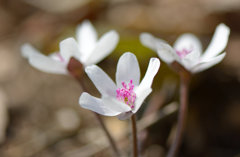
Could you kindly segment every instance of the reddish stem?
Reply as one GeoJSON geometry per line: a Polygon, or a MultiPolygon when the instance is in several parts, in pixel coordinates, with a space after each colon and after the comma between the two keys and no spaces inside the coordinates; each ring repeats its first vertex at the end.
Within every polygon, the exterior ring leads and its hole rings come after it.
{"type": "Polygon", "coordinates": [[[133,143],[133,157],[138,157],[138,146],[137,133],[136,118],[135,114],[133,114],[131,118],[132,125],[132,129],[133,143]]]}
{"type": "Polygon", "coordinates": [[[183,72],[180,72],[180,106],[178,118],[177,129],[176,135],[172,145],[167,155],[167,157],[174,157],[176,156],[180,145],[182,140],[182,136],[184,131],[185,126],[187,117],[188,105],[188,91],[189,87],[190,75],[187,74],[183,72]]]}

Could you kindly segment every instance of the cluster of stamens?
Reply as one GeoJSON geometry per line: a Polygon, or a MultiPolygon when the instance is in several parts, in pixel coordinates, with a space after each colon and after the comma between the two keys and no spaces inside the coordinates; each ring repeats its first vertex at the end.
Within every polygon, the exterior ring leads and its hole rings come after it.
{"type": "Polygon", "coordinates": [[[181,50],[176,50],[177,55],[182,59],[183,58],[187,55],[192,52],[192,49],[190,50],[184,48],[181,50]]]}
{"type": "Polygon", "coordinates": [[[124,82],[122,82],[122,86],[124,87],[120,88],[119,88],[116,90],[117,96],[116,96],[118,100],[123,102],[128,105],[133,109],[134,108],[135,98],[136,100],[136,95],[134,91],[133,92],[134,87],[133,82],[131,79],[129,83],[128,82],[128,87],[127,84],[124,82]]]}

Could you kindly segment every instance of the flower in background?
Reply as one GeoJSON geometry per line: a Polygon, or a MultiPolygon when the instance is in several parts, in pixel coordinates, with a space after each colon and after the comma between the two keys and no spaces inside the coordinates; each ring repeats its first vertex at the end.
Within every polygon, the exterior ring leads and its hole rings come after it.
{"type": "Polygon", "coordinates": [[[77,27],[77,41],[73,38],[68,38],[60,42],[60,53],[54,53],[48,56],[46,56],[41,53],[29,44],[25,44],[21,47],[22,55],[26,58],[28,58],[30,64],[34,67],[42,71],[50,73],[63,74],[68,74],[67,66],[71,57],[73,57],[78,60],[85,66],[98,63],[100,61],[112,52],[116,46],[119,40],[119,36],[116,31],[112,30],[106,33],[97,41],[97,34],[94,28],[91,23],[86,19],[82,24],[77,27]]]}
{"type": "Polygon", "coordinates": [[[123,120],[129,118],[132,114],[136,113],[142,104],[145,99],[152,91],[151,86],[154,78],[160,66],[160,61],[156,58],[151,58],[148,67],[147,71],[143,79],[140,84],[140,70],[138,62],[136,57],[134,54],[127,52],[122,55],[119,60],[117,65],[116,76],[116,85],[112,80],[102,69],[95,65],[87,66],[85,70],[87,74],[98,90],[101,94],[101,98],[94,97],[89,94],[85,92],[80,96],[79,103],[82,107],[93,111],[106,116],[118,116],[119,119],[123,120]]]}
{"type": "Polygon", "coordinates": [[[200,72],[209,68],[217,64],[222,61],[226,54],[226,52],[223,52],[227,44],[230,32],[230,30],[225,24],[221,24],[217,26],[217,27],[210,43],[204,53],[202,51],[202,46],[198,38],[192,34],[184,34],[179,37],[174,44],[174,46],[172,47],[164,41],[160,39],[156,38],[150,34],[146,33],[142,33],[140,36],[140,40],[143,45],[157,52],[157,53],[162,60],[168,64],[170,64],[176,61],[185,67],[189,71],[192,73],[200,72]]]}

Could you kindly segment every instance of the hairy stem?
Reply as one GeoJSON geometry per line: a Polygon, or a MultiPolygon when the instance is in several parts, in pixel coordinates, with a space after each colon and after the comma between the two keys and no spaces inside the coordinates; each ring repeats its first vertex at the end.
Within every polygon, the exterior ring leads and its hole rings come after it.
{"type": "Polygon", "coordinates": [[[132,129],[133,143],[133,157],[138,157],[138,148],[137,133],[136,118],[135,114],[133,114],[131,118],[132,125],[132,129]]]}
{"type": "Polygon", "coordinates": [[[178,117],[177,130],[175,138],[167,155],[167,157],[174,157],[177,155],[178,149],[181,143],[185,125],[187,117],[188,105],[188,92],[190,77],[189,75],[185,75],[184,73],[180,73],[180,107],[178,117]]]}

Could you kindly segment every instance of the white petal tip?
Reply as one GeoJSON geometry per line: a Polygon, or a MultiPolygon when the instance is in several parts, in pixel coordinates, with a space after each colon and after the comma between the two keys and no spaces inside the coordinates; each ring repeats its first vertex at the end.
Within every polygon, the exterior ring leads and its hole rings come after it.
{"type": "Polygon", "coordinates": [[[79,98],[79,104],[81,107],[84,102],[85,100],[85,96],[86,98],[89,94],[85,92],[83,92],[79,98]]]}
{"type": "Polygon", "coordinates": [[[79,98],[79,103],[80,107],[82,103],[82,97],[85,97],[83,95],[86,93],[82,93],[80,97],[79,98]]]}
{"type": "Polygon", "coordinates": [[[67,38],[61,41],[59,45],[61,46],[62,45],[67,42],[71,42],[75,40],[74,38],[70,37],[68,38],[67,38]]]}
{"type": "Polygon", "coordinates": [[[25,43],[21,46],[21,50],[25,49],[27,47],[31,47],[31,44],[27,43],[25,43]]]}
{"type": "Polygon", "coordinates": [[[111,30],[108,32],[118,37],[119,35],[117,31],[115,30],[111,30]]]}
{"type": "Polygon", "coordinates": [[[72,43],[76,42],[74,38],[70,37],[68,38],[67,38],[63,40],[59,43],[60,51],[69,51],[65,49],[67,48],[65,47],[70,47],[68,46],[73,44],[72,43]]]}
{"type": "Polygon", "coordinates": [[[81,27],[86,27],[84,26],[88,27],[92,27],[92,22],[91,24],[90,20],[86,19],[83,21],[82,22],[82,23],[77,26],[77,29],[81,27]]]}
{"type": "Polygon", "coordinates": [[[182,40],[188,38],[190,38],[190,40],[198,40],[198,37],[195,35],[191,33],[186,33],[182,34],[181,36],[179,36],[177,40],[182,40]]]}
{"type": "Polygon", "coordinates": [[[230,32],[230,28],[226,25],[223,23],[219,24],[217,27],[217,29],[222,29],[220,30],[224,31],[229,34],[230,32]]]}
{"type": "Polygon", "coordinates": [[[86,19],[81,23],[84,24],[91,24],[90,20],[86,19]]]}
{"type": "Polygon", "coordinates": [[[34,48],[30,45],[32,44],[26,43],[22,45],[20,51],[21,49],[21,54],[24,58],[28,58],[30,55],[34,53],[33,50],[34,52],[34,48]]]}
{"type": "Polygon", "coordinates": [[[112,37],[112,38],[116,40],[116,43],[118,43],[119,39],[119,35],[117,31],[115,30],[111,30],[110,33],[112,37]]]}
{"type": "Polygon", "coordinates": [[[143,32],[142,34],[141,32],[139,39],[140,37],[140,41],[144,46],[149,47],[149,41],[151,44],[154,39],[154,37],[149,33],[143,32]]]}
{"type": "Polygon", "coordinates": [[[135,54],[134,54],[131,52],[123,52],[125,53],[121,55],[119,59],[120,60],[124,60],[126,58],[132,58],[132,56],[135,60],[136,58],[135,54]]]}
{"type": "Polygon", "coordinates": [[[145,40],[143,39],[148,38],[152,36],[150,33],[148,33],[144,32],[140,34],[140,40],[145,40]]]}
{"type": "Polygon", "coordinates": [[[218,32],[222,34],[228,38],[230,34],[230,28],[226,25],[223,23],[222,23],[218,25],[216,29],[216,32],[218,32]]]}
{"type": "Polygon", "coordinates": [[[126,52],[120,57],[129,56],[134,56],[135,58],[135,55],[131,52],[126,52]]]}
{"type": "Polygon", "coordinates": [[[117,31],[115,30],[110,30],[110,31],[104,34],[103,37],[105,35],[109,36],[107,37],[110,38],[113,43],[112,42],[112,46],[113,48],[111,49],[115,48],[119,40],[119,35],[117,31]]]}
{"type": "Polygon", "coordinates": [[[150,61],[156,68],[157,69],[159,69],[160,65],[160,60],[157,58],[151,58],[150,61]]]}

